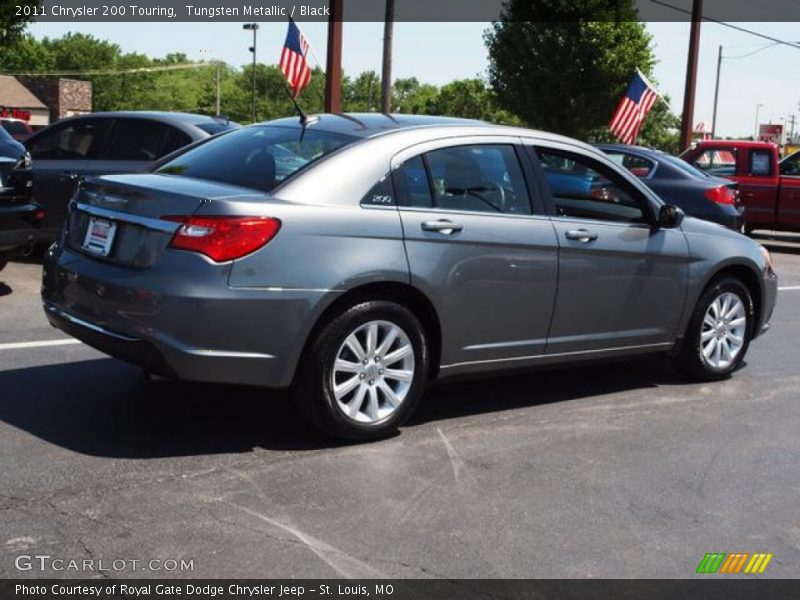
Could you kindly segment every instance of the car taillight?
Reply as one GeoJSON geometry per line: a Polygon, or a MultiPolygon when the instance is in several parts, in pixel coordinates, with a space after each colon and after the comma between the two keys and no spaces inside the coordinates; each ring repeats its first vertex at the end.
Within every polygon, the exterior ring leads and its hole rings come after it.
{"type": "Polygon", "coordinates": [[[275,237],[282,225],[278,219],[265,217],[197,216],[163,216],[161,219],[181,223],[169,245],[174,248],[202,253],[217,262],[222,262],[237,259],[253,252],[262,247],[275,237]]]}
{"type": "Polygon", "coordinates": [[[730,187],[723,185],[718,187],[710,189],[705,192],[705,196],[709,199],[718,204],[729,205],[733,205],[735,202],[735,193],[730,187]]]}

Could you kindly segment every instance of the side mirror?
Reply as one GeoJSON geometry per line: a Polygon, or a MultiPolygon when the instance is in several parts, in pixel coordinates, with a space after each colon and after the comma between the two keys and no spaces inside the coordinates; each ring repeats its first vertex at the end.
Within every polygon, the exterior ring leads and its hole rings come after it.
{"type": "Polygon", "coordinates": [[[684,212],[681,208],[671,205],[663,205],[659,211],[657,222],[657,227],[659,228],[672,229],[680,226],[685,216],[684,212]]]}

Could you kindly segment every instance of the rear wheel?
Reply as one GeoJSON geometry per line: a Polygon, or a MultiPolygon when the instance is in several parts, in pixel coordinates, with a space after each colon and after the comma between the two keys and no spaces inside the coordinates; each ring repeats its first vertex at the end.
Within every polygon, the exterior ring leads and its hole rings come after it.
{"type": "Polygon", "coordinates": [[[401,305],[385,301],[369,301],[351,307],[325,325],[303,356],[296,379],[294,393],[296,401],[303,414],[317,427],[335,437],[351,440],[372,440],[390,435],[411,416],[419,401],[424,388],[429,361],[427,344],[422,326],[413,314],[401,305]]]}
{"type": "Polygon", "coordinates": [[[739,367],[748,349],[755,321],[754,307],[750,293],[746,286],[736,279],[724,278],[712,283],[700,299],[690,322],[683,345],[676,359],[677,366],[690,376],[703,380],[718,380],[726,377],[739,367]]]}

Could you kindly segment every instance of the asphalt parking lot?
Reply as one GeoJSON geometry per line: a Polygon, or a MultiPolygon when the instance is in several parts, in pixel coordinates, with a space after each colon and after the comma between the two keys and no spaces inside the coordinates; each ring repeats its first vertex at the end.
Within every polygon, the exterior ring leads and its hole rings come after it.
{"type": "Polygon", "coordinates": [[[800,375],[797,362],[800,334],[800,235],[761,236],[773,251],[782,287],[771,332],[752,345],[745,368],[718,385],[688,383],[657,358],[436,386],[429,392],[413,422],[391,440],[363,446],[335,446],[298,421],[285,395],[249,388],[185,385],[167,381],[146,382],[139,370],[71,341],[47,325],[38,298],[40,267],[36,262],[13,262],[0,275],[0,577],[86,577],[92,572],[16,570],[17,556],[39,554],[67,560],[192,560],[192,571],[158,571],[127,566],[112,575],[142,577],[349,577],[548,578],[573,577],[690,578],[706,552],[769,552],[775,555],[763,577],[796,577],[800,572],[800,375]]]}

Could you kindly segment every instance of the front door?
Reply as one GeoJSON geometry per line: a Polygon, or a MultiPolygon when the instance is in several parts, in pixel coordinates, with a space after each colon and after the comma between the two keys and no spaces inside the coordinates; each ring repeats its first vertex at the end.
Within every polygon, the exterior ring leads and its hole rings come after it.
{"type": "Polygon", "coordinates": [[[780,225],[796,229],[800,229],[800,152],[789,157],[780,163],[780,192],[778,221],[780,225]]]}
{"type": "Polygon", "coordinates": [[[688,247],[681,230],[653,228],[654,208],[644,193],[613,168],[576,148],[570,149],[537,145],[535,155],[539,162],[545,187],[549,189],[553,222],[560,246],[559,279],[554,315],[548,338],[547,354],[556,354],[638,347],[665,346],[674,340],[684,305],[687,285],[688,247]]]}

